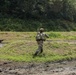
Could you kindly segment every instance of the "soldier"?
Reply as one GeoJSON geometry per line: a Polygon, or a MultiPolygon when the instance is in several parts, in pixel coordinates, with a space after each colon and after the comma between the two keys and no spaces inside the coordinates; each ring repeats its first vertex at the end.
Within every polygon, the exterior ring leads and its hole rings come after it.
{"type": "Polygon", "coordinates": [[[44,33],[44,28],[40,28],[39,31],[38,33],[37,31],[36,39],[38,46],[38,48],[33,56],[33,57],[37,56],[37,55],[42,53],[43,51],[43,43],[46,39],[47,37],[48,39],[48,35],[44,33]]]}

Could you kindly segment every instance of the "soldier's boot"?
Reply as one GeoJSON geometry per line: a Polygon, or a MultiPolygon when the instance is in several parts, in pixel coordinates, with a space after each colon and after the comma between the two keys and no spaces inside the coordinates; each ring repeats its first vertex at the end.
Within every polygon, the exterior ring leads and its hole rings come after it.
{"type": "Polygon", "coordinates": [[[38,55],[38,51],[37,50],[33,56],[33,58],[37,56],[38,55]]]}

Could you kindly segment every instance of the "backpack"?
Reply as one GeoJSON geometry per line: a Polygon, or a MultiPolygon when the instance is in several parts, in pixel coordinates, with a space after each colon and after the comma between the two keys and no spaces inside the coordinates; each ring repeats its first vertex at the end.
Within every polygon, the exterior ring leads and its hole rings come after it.
{"type": "Polygon", "coordinates": [[[46,39],[45,34],[43,33],[37,33],[36,38],[37,41],[43,40],[44,42],[46,39]]]}

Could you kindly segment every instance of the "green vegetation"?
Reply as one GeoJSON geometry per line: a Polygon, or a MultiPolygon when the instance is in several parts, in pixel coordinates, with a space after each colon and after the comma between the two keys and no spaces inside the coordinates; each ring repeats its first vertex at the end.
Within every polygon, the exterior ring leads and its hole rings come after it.
{"type": "Polygon", "coordinates": [[[76,24],[68,21],[62,20],[45,20],[47,21],[43,20],[38,21],[40,20],[34,20],[28,19],[30,20],[24,20],[16,18],[4,18],[2,19],[1,17],[0,22],[0,31],[36,31],[39,29],[37,28],[44,27],[46,31],[76,31],[76,24]]]}
{"type": "Polygon", "coordinates": [[[0,31],[38,31],[36,30],[40,27],[44,27],[47,31],[76,31],[76,16],[75,18],[76,14],[76,1],[74,0],[31,0],[33,1],[29,0],[0,0],[0,11],[1,9],[0,14],[0,31]]]}
{"type": "Polygon", "coordinates": [[[35,38],[36,32],[0,32],[0,40],[1,38],[6,40],[3,41],[3,43],[8,43],[3,46],[5,47],[0,48],[0,60],[9,60],[18,61],[33,62],[43,62],[54,61],[67,60],[76,59],[76,43],[74,41],[76,38],[75,39],[76,35],[76,32],[47,32],[47,34],[51,36],[49,37],[51,38],[47,39],[52,41],[45,41],[44,44],[44,52],[35,58],[32,58],[33,54],[36,50],[37,48],[37,44],[35,40],[35,38]],[[71,40],[74,42],[67,42],[70,41],[71,40]],[[59,40],[58,42],[55,40],[59,40]],[[64,40],[68,40],[68,41],[64,41],[64,40]]]}
{"type": "Polygon", "coordinates": [[[51,61],[68,60],[76,58],[76,42],[75,44],[76,36],[76,32],[73,31],[76,31],[76,0],[0,0],[0,31],[11,31],[9,32],[0,32],[0,39],[4,39],[3,43],[5,43],[4,46],[5,47],[0,48],[0,59],[3,60],[12,60],[17,61],[36,62],[36,61],[38,62],[51,61]],[[48,34],[50,38],[44,43],[44,53],[40,55],[35,58],[32,58],[32,54],[34,53],[37,48],[37,44],[35,40],[36,31],[41,27],[44,27],[45,31],[47,31],[46,33],[48,34]],[[66,32],[67,30],[69,32],[66,32]],[[65,32],[63,32],[64,30],[65,32]],[[15,32],[16,31],[18,32],[15,32]],[[28,31],[30,32],[27,32],[28,31]],[[60,31],[62,32],[59,32],[60,31]],[[51,41],[48,41],[49,40],[51,41]],[[69,41],[71,42],[68,42],[69,41]]]}

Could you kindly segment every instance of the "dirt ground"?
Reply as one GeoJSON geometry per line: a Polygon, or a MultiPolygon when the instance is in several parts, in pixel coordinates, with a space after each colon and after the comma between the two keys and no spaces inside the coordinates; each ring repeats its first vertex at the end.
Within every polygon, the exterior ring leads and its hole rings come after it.
{"type": "Polygon", "coordinates": [[[39,63],[32,63],[34,62],[30,63],[20,62],[4,61],[0,61],[0,75],[76,75],[76,60],[72,60],[74,61],[69,61],[57,62],[53,62],[39,63]]]}

